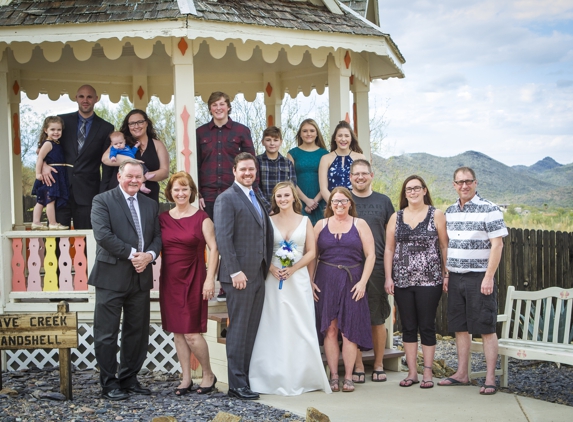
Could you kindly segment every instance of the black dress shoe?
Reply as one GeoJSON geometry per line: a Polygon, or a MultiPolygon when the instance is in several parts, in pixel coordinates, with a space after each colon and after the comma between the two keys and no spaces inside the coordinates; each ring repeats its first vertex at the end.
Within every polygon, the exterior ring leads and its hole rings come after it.
{"type": "Polygon", "coordinates": [[[142,386],[141,386],[138,381],[137,383],[124,389],[127,393],[131,393],[145,395],[151,395],[151,390],[142,386]]]}
{"type": "Polygon", "coordinates": [[[245,400],[255,400],[260,398],[258,393],[251,391],[249,387],[245,386],[246,387],[234,388],[229,388],[228,392],[228,396],[237,398],[245,400]]]}
{"type": "Polygon", "coordinates": [[[113,389],[102,393],[102,397],[109,400],[124,400],[128,398],[129,394],[120,389],[113,389]]]}

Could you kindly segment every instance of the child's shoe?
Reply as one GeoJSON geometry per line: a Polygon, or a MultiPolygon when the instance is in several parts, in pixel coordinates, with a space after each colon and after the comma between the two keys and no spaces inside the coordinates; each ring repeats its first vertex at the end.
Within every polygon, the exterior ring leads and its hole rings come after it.
{"type": "Polygon", "coordinates": [[[31,229],[34,231],[38,230],[45,231],[43,230],[48,230],[48,227],[43,225],[42,223],[38,224],[32,223],[31,225],[31,229]]]}
{"type": "Polygon", "coordinates": [[[57,224],[49,224],[49,230],[65,230],[69,229],[69,226],[66,226],[59,223],[55,223],[57,224]]]}

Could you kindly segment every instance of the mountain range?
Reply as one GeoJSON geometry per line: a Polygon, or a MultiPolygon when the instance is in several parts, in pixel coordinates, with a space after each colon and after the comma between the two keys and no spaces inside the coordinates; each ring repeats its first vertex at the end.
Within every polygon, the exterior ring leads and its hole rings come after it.
{"type": "Polygon", "coordinates": [[[478,191],[481,196],[498,204],[539,206],[560,207],[573,207],[573,163],[562,165],[549,156],[530,166],[508,166],[482,153],[474,151],[468,151],[452,157],[439,157],[424,153],[414,153],[391,157],[386,159],[373,154],[373,164],[376,178],[381,181],[382,185],[393,192],[400,190],[403,180],[414,173],[425,179],[433,198],[439,198],[453,202],[457,196],[452,184],[454,169],[463,166],[471,167],[475,171],[478,182],[478,191]]]}

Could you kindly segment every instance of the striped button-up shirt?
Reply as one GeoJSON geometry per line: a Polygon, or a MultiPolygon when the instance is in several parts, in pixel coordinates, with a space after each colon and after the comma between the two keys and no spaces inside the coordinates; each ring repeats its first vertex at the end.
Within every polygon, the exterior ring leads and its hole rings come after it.
{"type": "Polygon", "coordinates": [[[449,240],[448,248],[447,265],[448,270],[458,273],[477,272],[486,272],[488,264],[491,248],[490,238],[504,237],[509,234],[503,219],[503,214],[499,207],[493,203],[482,198],[477,194],[461,208],[459,200],[448,208],[445,213],[449,240]]]}

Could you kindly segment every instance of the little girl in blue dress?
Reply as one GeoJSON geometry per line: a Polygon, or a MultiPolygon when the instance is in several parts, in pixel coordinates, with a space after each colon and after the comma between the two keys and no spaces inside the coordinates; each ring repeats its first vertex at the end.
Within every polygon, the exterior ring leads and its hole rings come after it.
{"type": "Polygon", "coordinates": [[[32,195],[36,195],[37,201],[33,211],[33,217],[32,230],[62,230],[70,228],[56,222],[56,209],[66,205],[69,197],[67,178],[67,172],[64,167],[65,162],[63,149],[59,141],[61,137],[64,126],[63,120],[57,116],[49,116],[44,121],[39,142],[39,150],[36,165],[36,179],[32,191],[32,195]],[[51,173],[55,180],[50,186],[43,182],[42,173],[42,167],[44,162],[57,169],[58,173],[51,173]],[[46,213],[48,220],[48,226],[42,225],[41,218],[44,207],[46,208],[46,213]]]}

